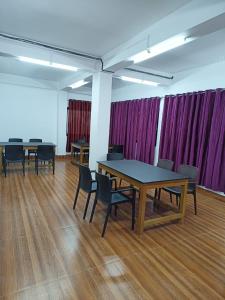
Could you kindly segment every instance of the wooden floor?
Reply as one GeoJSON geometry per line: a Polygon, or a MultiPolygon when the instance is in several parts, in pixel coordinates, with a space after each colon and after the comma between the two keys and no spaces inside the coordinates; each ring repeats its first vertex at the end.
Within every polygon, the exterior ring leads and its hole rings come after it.
{"type": "Polygon", "coordinates": [[[188,199],[186,215],[184,224],[171,224],[167,226],[151,229],[145,232],[140,239],[130,228],[130,221],[119,210],[117,219],[111,218],[104,240],[100,236],[104,214],[104,208],[99,205],[92,225],[82,219],[84,204],[84,194],[79,198],[76,213],[72,209],[74,193],[77,182],[77,168],[69,162],[60,161],[56,162],[56,172],[55,176],[43,170],[37,178],[32,169],[28,170],[24,178],[20,171],[10,172],[7,178],[0,177],[0,299],[79,299],[83,300],[96,299],[183,299],[225,299],[225,203],[204,192],[198,193],[198,216],[194,216],[192,198],[188,199]]]}

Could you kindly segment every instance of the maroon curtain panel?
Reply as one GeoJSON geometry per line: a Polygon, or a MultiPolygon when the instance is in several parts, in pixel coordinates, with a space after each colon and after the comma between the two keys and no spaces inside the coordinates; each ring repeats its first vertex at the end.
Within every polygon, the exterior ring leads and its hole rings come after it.
{"type": "Polygon", "coordinates": [[[152,98],[135,100],[122,101],[118,102],[113,102],[111,108],[110,135],[110,144],[120,144],[124,145],[124,154],[126,159],[136,159],[148,163],[153,163],[154,159],[154,155],[157,131],[159,109],[160,101],[159,97],[152,98]]]}
{"type": "Polygon", "coordinates": [[[71,143],[74,142],[79,139],[85,138],[87,142],[89,142],[90,134],[90,129],[91,107],[91,102],[89,101],[73,100],[69,100],[67,111],[67,140],[66,151],[69,152],[71,151],[71,143]]]}
{"type": "Polygon", "coordinates": [[[219,89],[215,91],[211,90],[201,92],[195,92],[172,96],[166,96],[165,99],[160,144],[159,157],[173,160],[175,163],[175,170],[181,163],[197,166],[199,169],[199,184],[218,191],[225,191],[225,177],[224,170],[225,166],[224,151],[224,117],[225,119],[224,105],[225,99],[223,90],[219,89]],[[212,179],[216,175],[218,179],[212,179]]]}

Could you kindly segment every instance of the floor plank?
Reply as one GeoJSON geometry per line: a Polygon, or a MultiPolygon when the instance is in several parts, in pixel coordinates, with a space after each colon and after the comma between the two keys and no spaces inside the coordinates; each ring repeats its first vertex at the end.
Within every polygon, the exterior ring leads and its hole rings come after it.
{"type": "MultiPolygon", "coordinates": [[[[36,177],[31,163],[24,178],[19,170],[10,170],[8,178],[0,177],[0,299],[135,299],[225,299],[225,202],[219,200],[211,194],[203,191],[198,191],[198,216],[193,215],[193,199],[188,196],[186,215],[184,224],[175,223],[147,230],[141,238],[131,231],[130,219],[124,216],[120,208],[117,217],[112,216],[104,240],[100,237],[105,211],[103,205],[98,205],[92,225],[82,219],[86,195],[82,192],[77,204],[76,212],[72,210],[73,200],[78,178],[77,168],[68,161],[56,161],[56,173],[54,177],[48,168],[41,170],[40,175],[36,177]]],[[[168,196],[163,194],[164,199],[168,196]]],[[[126,204],[123,208],[127,210],[126,204]]]]}

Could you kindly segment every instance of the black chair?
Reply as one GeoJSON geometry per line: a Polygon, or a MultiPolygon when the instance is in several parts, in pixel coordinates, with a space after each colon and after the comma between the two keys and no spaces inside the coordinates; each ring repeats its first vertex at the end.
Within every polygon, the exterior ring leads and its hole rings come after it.
{"type": "Polygon", "coordinates": [[[53,175],[55,172],[55,147],[50,145],[39,145],[37,148],[36,154],[35,157],[35,167],[37,175],[38,175],[39,160],[41,162],[45,162],[52,163],[53,171],[53,175]]]}
{"type": "Polygon", "coordinates": [[[73,206],[73,209],[75,209],[79,193],[80,189],[81,189],[88,194],[87,198],[84,212],[83,219],[85,219],[89,203],[91,194],[96,192],[97,186],[97,185],[96,181],[92,179],[92,173],[95,173],[95,171],[91,171],[87,166],[79,165],[79,180],[78,184],[75,198],[73,206]]]}
{"type": "Polygon", "coordinates": [[[111,153],[123,153],[123,145],[112,145],[111,153]]]}
{"type": "Polygon", "coordinates": [[[10,138],[9,137],[8,142],[23,142],[23,139],[19,138],[10,138]]]}
{"type": "MultiPolygon", "coordinates": [[[[119,153],[115,152],[112,152],[107,154],[107,159],[108,161],[117,160],[123,160],[124,158],[124,157],[123,153],[117,152],[119,153]]],[[[115,189],[117,189],[117,184],[116,177],[113,177],[109,176],[115,180],[114,183],[115,181],[115,189]]],[[[121,186],[122,180],[123,179],[120,179],[119,186],[121,186]]]]}
{"type": "Polygon", "coordinates": [[[135,218],[135,208],[136,190],[132,188],[125,188],[118,190],[113,190],[112,187],[112,181],[108,176],[97,173],[96,174],[97,186],[97,190],[96,195],[93,206],[90,219],[90,223],[92,222],[97,202],[99,200],[103,203],[107,205],[107,211],[105,220],[103,228],[102,235],[100,236],[104,237],[108,221],[109,216],[111,212],[113,206],[117,207],[118,204],[126,203],[128,202],[132,204],[132,230],[134,230],[135,218]],[[130,197],[127,195],[123,193],[128,191],[132,191],[132,197],[130,197]]]}
{"type": "MultiPolygon", "coordinates": [[[[159,167],[163,169],[170,170],[170,172],[173,168],[174,162],[172,160],[164,159],[159,159],[157,165],[157,167],[159,167]]],[[[158,198],[160,198],[161,192],[161,188],[159,189],[155,189],[155,196],[153,197],[157,198],[157,194],[158,194],[158,198]]]]}
{"type": "MultiPolygon", "coordinates": [[[[32,155],[34,155],[35,156],[37,152],[37,150],[31,149],[29,149],[28,152],[28,165],[29,163],[31,154],[32,155]]],[[[40,143],[42,143],[42,139],[29,139],[29,142],[40,143]]]]}
{"type": "MultiPolygon", "coordinates": [[[[194,204],[195,216],[197,213],[197,205],[196,188],[196,184],[198,173],[198,168],[193,166],[187,165],[180,165],[177,171],[179,173],[188,177],[189,177],[189,181],[188,185],[187,194],[192,194],[194,198],[194,204]]],[[[179,202],[181,194],[181,188],[179,187],[169,187],[167,188],[163,188],[164,191],[169,192],[171,201],[172,203],[172,195],[175,195],[176,197],[176,204],[179,205],[179,202]]]]}
{"type": "Polygon", "coordinates": [[[7,165],[10,163],[22,163],[23,169],[23,175],[25,175],[25,152],[23,148],[23,146],[17,145],[7,145],[6,147],[5,145],[5,150],[3,154],[2,152],[2,160],[3,170],[6,178],[7,169],[7,165]]]}

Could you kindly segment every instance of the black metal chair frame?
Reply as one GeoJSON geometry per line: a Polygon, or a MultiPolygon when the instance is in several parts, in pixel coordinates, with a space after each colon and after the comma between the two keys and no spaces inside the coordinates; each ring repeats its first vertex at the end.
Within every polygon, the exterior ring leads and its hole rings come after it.
{"type": "MultiPolygon", "coordinates": [[[[196,187],[197,183],[196,185],[197,174],[195,178],[189,178],[188,188],[187,190],[187,194],[192,194],[194,199],[194,207],[195,215],[197,215],[197,204],[196,187]]],[[[173,187],[165,188],[162,189],[170,194],[170,200],[172,204],[172,195],[175,195],[176,197],[176,205],[178,206],[180,205],[180,201],[181,193],[182,192],[174,190],[173,187]]],[[[185,166],[195,168],[197,173],[197,168],[193,166],[185,165],[180,165],[177,172],[184,175],[188,175],[181,172],[180,173],[180,169],[185,166]]],[[[159,194],[158,199],[159,201],[160,195],[160,194],[159,194]]]]}
{"type": "MultiPolygon", "coordinates": [[[[30,161],[30,157],[33,153],[35,157],[37,150],[35,149],[36,150],[32,149],[33,150],[29,149],[28,152],[28,165],[30,161]]],[[[33,142],[42,143],[42,139],[29,139],[29,142],[33,142]]]]}
{"type": "Polygon", "coordinates": [[[6,152],[2,153],[2,161],[3,171],[6,178],[7,170],[7,165],[10,163],[22,163],[23,169],[23,174],[25,177],[25,151],[23,150],[23,146],[15,145],[8,145],[6,146],[5,147],[5,151],[6,152]],[[15,158],[7,158],[8,154],[9,155],[8,151],[10,151],[13,149],[17,149],[18,152],[15,152],[15,158]]]}
{"type": "Polygon", "coordinates": [[[93,188],[95,182],[97,188],[97,184],[96,180],[92,179],[92,174],[96,174],[94,170],[90,170],[87,166],[79,165],[79,179],[75,197],[73,206],[73,210],[75,210],[79,194],[80,189],[87,193],[87,198],[84,211],[83,218],[84,220],[86,217],[86,216],[90,200],[91,194],[96,192],[96,188],[93,188]]]}
{"type": "MultiPolygon", "coordinates": [[[[119,152],[109,152],[107,155],[107,159],[108,161],[115,160],[120,160],[124,159],[124,157],[123,153],[119,152]]],[[[115,188],[117,191],[117,177],[113,176],[112,176],[108,173],[105,173],[110,175],[110,178],[114,179],[115,184],[115,188]]],[[[122,179],[120,179],[119,183],[119,187],[120,187],[122,183],[122,179]]]]}
{"type": "Polygon", "coordinates": [[[38,175],[39,173],[38,162],[45,162],[52,163],[53,173],[54,176],[55,172],[55,151],[54,146],[42,145],[41,145],[37,147],[37,149],[35,157],[35,166],[36,174],[38,175]],[[41,149],[44,149],[42,148],[47,149],[47,148],[52,149],[52,151],[49,155],[49,156],[44,157],[42,153],[41,154],[41,149]]]}
{"type": "MultiPolygon", "coordinates": [[[[158,167],[168,170],[172,171],[174,163],[172,160],[164,159],[159,159],[157,164],[157,168],[158,167]]],[[[160,198],[161,193],[161,189],[155,189],[155,193],[154,197],[155,199],[160,198]]]]}
{"type": "Polygon", "coordinates": [[[99,200],[107,205],[107,210],[103,228],[101,236],[104,237],[109,217],[111,213],[112,207],[115,206],[115,215],[117,215],[117,207],[119,204],[126,203],[131,203],[132,207],[132,230],[134,230],[135,220],[135,209],[136,191],[135,189],[130,187],[121,189],[115,190],[112,189],[112,180],[107,175],[103,175],[98,173],[96,173],[97,185],[97,190],[91,213],[90,219],[90,223],[92,222],[96,207],[98,200],[99,200]],[[99,194],[101,193],[101,185],[100,181],[101,175],[110,185],[110,189],[107,191],[110,195],[110,200],[108,203],[99,198],[99,194]],[[117,201],[112,202],[112,195],[114,194],[122,194],[125,199],[122,201],[115,202],[117,201]],[[122,193],[127,192],[128,191],[132,191],[132,198],[122,193]]]}

